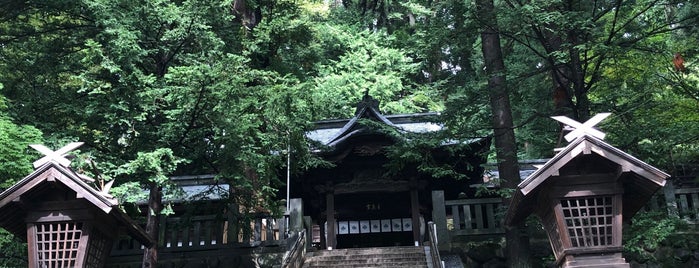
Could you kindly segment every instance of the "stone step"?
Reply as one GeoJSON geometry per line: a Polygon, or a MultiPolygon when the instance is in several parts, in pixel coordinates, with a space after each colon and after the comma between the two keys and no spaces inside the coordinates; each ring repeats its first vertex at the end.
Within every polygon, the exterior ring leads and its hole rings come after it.
{"type": "Polygon", "coordinates": [[[424,247],[384,247],[380,248],[365,248],[337,249],[329,251],[320,251],[307,254],[304,266],[306,268],[321,268],[328,267],[347,268],[370,267],[383,267],[426,268],[427,264],[424,247]]]}
{"type": "Polygon", "coordinates": [[[357,248],[345,249],[323,250],[314,252],[315,256],[326,255],[346,255],[350,254],[355,255],[361,255],[375,253],[379,253],[383,254],[390,253],[408,253],[412,252],[419,253],[424,253],[424,247],[407,246],[405,247],[390,247],[368,248],[357,248]]]}
{"type": "Polygon", "coordinates": [[[428,265],[425,260],[421,261],[407,261],[385,262],[373,262],[367,263],[361,262],[341,261],[343,262],[308,262],[304,263],[304,267],[312,268],[313,267],[339,267],[343,266],[354,267],[393,267],[397,266],[412,267],[420,267],[428,265]]]}
{"type": "Polygon", "coordinates": [[[414,257],[392,258],[338,258],[318,259],[312,258],[307,260],[307,262],[322,263],[339,263],[343,262],[362,263],[376,263],[399,262],[407,262],[424,261],[428,260],[423,256],[421,257],[414,257]]]}
{"type": "Polygon", "coordinates": [[[313,256],[308,258],[316,259],[335,260],[362,259],[393,259],[412,258],[419,257],[425,259],[425,253],[401,253],[383,254],[377,253],[375,254],[368,254],[346,255],[331,255],[313,256]]]}
{"type": "Polygon", "coordinates": [[[365,263],[355,264],[311,264],[313,263],[303,265],[304,268],[345,268],[378,267],[394,267],[417,268],[427,268],[427,264],[425,262],[419,263],[405,263],[399,262],[401,263],[377,263],[369,264],[365,263]]]}

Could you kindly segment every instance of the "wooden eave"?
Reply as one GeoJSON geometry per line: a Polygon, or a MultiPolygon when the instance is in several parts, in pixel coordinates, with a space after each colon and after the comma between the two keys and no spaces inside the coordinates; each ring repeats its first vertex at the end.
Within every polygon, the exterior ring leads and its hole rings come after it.
{"type": "Polygon", "coordinates": [[[59,181],[68,187],[76,193],[77,197],[84,198],[105,213],[110,213],[114,206],[118,204],[115,199],[107,198],[102,195],[93,188],[85,183],[76,173],[52,161],[51,161],[38,168],[29,175],[2,193],[0,193],[0,210],[9,203],[17,199],[21,196],[45,181],[59,181]]]}
{"type": "Polygon", "coordinates": [[[76,193],[76,198],[84,199],[106,215],[111,216],[127,229],[127,232],[132,235],[145,246],[149,247],[155,243],[147,234],[122,211],[117,207],[118,203],[115,199],[106,197],[89,185],[84,182],[75,172],[52,161],[43,165],[14,185],[0,194],[0,214],[4,217],[0,222],[1,226],[4,227],[16,235],[22,237],[26,236],[24,222],[25,217],[27,212],[23,206],[22,196],[49,183],[55,182],[59,182],[76,193]]]}
{"type": "Polygon", "coordinates": [[[595,154],[611,161],[619,166],[619,173],[617,179],[621,177],[627,178],[625,183],[636,189],[642,189],[641,194],[648,195],[648,199],[659,188],[665,185],[667,179],[670,175],[612,146],[597,138],[586,135],[577,139],[571,143],[523,181],[518,186],[513,196],[507,213],[506,222],[508,224],[521,220],[533,212],[539,190],[553,177],[558,177],[560,170],[574,159],[583,155],[595,154]],[[623,176],[627,174],[631,174],[634,176],[623,176]]]}

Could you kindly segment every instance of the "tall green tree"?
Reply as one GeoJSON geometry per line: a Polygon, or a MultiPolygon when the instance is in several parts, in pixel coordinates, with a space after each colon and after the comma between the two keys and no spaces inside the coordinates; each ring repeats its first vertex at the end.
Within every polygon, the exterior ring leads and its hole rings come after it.
{"type": "MultiPolygon", "coordinates": [[[[242,31],[231,10],[231,3],[188,1],[148,1],[141,3],[129,1],[68,1],[53,5],[27,2],[25,7],[6,13],[14,16],[2,22],[2,27],[15,30],[2,33],[2,81],[8,85],[5,93],[12,101],[8,111],[20,121],[37,123],[48,137],[79,139],[89,143],[86,148],[102,170],[95,173],[106,179],[117,179],[117,185],[135,179],[117,172],[117,167],[136,159],[139,154],[168,149],[174,156],[188,160],[179,170],[167,169],[162,176],[183,173],[216,173],[238,188],[236,199],[256,202],[244,204],[256,208],[271,207],[263,203],[275,195],[277,166],[282,157],[271,153],[286,148],[290,135],[299,147],[307,116],[307,96],[302,94],[296,78],[283,76],[273,70],[253,69],[242,46],[247,32],[242,31]],[[45,58],[53,60],[48,62],[30,60],[45,58]]],[[[157,199],[162,180],[145,183],[157,199]]],[[[16,6],[1,6],[9,11],[16,6]]]]}
{"type": "MultiPolygon", "coordinates": [[[[163,199],[162,195],[163,187],[169,183],[168,175],[173,173],[181,161],[174,156],[172,150],[166,148],[164,149],[157,149],[152,152],[138,153],[137,158],[121,167],[121,171],[127,175],[142,179],[149,190],[148,205],[149,209],[145,229],[146,233],[152,237],[157,241],[159,232],[161,214],[163,210],[163,199]]],[[[158,267],[158,255],[159,245],[157,243],[150,248],[145,248],[142,267],[158,267]]]]}
{"type": "MultiPolygon", "coordinates": [[[[488,90],[490,98],[490,105],[492,112],[492,123],[498,169],[502,181],[501,186],[510,189],[515,189],[520,181],[520,176],[518,164],[517,151],[508,86],[506,77],[507,73],[504,63],[501,47],[498,21],[493,0],[477,0],[476,5],[477,12],[484,23],[481,34],[482,50],[488,81],[488,90]]],[[[528,242],[521,237],[523,226],[512,226],[506,228],[505,235],[508,267],[530,267],[528,242]]],[[[505,197],[506,202],[510,200],[505,197]]]]}
{"type": "MultiPolygon", "coordinates": [[[[601,102],[609,92],[625,94],[627,99],[652,95],[657,88],[693,88],[680,86],[671,79],[656,83],[659,75],[666,78],[673,77],[672,58],[676,52],[691,60],[696,58],[696,46],[689,43],[696,39],[695,29],[697,14],[696,4],[686,1],[518,1],[503,1],[500,9],[505,40],[506,61],[513,71],[511,80],[519,90],[515,92],[515,99],[522,104],[515,104],[515,125],[526,125],[518,134],[528,147],[523,152],[535,157],[550,155],[551,136],[561,131],[546,121],[551,114],[565,114],[584,122],[592,113],[608,111],[626,112],[614,107],[616,103],[627,103],[619,100],[601,102]],[[618,91],[624,83],[636,85],[630,91],[618,91]],[[623,79],[615,75],[621,72],[631,75],[623,79]]],[[[634,124],[638,117],[631,120],[627,116],[623,121],[634,124]]],[[[636,105],[641,110],[651,106],[636,105]]]]}
{"type": "MultiPolygon", "coordinates": [[[[28,148],[29,144],[41,143],[41,132],[37,129],[29,125],[19,125],[13,122],[12,118],[7,113],[7,100],[0,94],[0,193],[5,190],[24,177],[30,174],[32,169],[32,162],[37,159],[37,155],[30,152],[28,148]]],[[[0,228],[0,246],[3,250],[0,253],[0,267],[26,267],[26,243],[22,243],[17,237],[0,228]]],[[[2,84],[0,84],[0,93],[2,92],[2,84]]]]}

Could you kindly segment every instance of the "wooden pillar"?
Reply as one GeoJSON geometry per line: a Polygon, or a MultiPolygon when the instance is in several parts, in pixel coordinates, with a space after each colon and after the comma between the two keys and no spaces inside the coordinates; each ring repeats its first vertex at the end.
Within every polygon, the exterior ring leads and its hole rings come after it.
{"type": "Polygon", "coordinates": [[[326,237],[327,231],[326,224],[323,224],[323,220],[322,219],[327,217],[325,213],[320,213],[319,218],[318,216],[319,222],[319,228],[320,234],[319,232],[320,240],[320,247],[323,248],[323,247],[327,248],[327,241],[326,237]]]}
{"type": "Polygon", "coordinates": [[[34,223],[27,223],[27,237],[28,259],[28,267],[31,268],[38,268],[39,264],[37,259],[36,244],[37,246],[36,237],[36,231],[34,223]]]}
{"type": "Polygon", "coordinates": [[[418,192],[416,188],[411,188],[410,193],[411,214],[412,218],[412,226],[413,240],[416,246],[419,246],[423,244],[423,241],[421,241],[420,237],[419,204],[418,196],[418,192]]]}
{"type": "Polygon", "coordinates": [[[336,244],[336,231],[335,227],[336,223],[335,220],[334,197],[334,193],[330,188],[326,193],[326,214],[327,226],[326,230],[327,234],[326,242],[326,246],[328,250],[332,250],[336,244]]]}
{"type": "Polygon", "coordinates": [[[257,215],[254,217],[253,240],[254,242],[258,242],[262,241],[261,237],[262,227],[262,218],[257,215]]]}

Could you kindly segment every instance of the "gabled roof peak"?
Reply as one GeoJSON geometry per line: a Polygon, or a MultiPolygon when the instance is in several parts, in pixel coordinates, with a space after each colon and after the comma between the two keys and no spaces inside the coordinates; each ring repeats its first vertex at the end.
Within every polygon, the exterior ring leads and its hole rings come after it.
{"type": "MultiPolygon", "coordinates": [[[[632,156],[594,136],[583,133],[518,185],[513,195],[507,214],[506,223],[510,224],[521,221],[535,210],[540,192],[549,185],[561,183],[575,179],[575,175],[562,174],[560,171],[571,164],[574,160],[587,155],[608,160],[617,167],[609,172],[614,175],[608,178],[615,181],[627,175],[631,178],[624,183],[625,187],[636,192],[633,201],[638,204],[624,204],[624,217],[629,217],[636,213],[643,203],[637,200],[650,197],[656,190],[665,185],[666,180],[670,175],[632,156]]],[[[585,174],[599,177],[603,175],[590,171],[585,174]]]]}
{"type": "Polygon", "coordinates": [[[0,225],[17,236],[26,238],[24,222],[28,212],[21,201],[24,196],[34,202],[54,201],[49,200],[35,199],[36,193],[40,195],[47,191],[52,191],[53,187],[44,187],[55,183],[63,185],[66,193],[73,192],[69,199],[76,200],[85,200],[89,207],[93,207],[98,211],[116,220],[118,224],[125,227],[128,233],[149,248],[154,242],[142,229],[119,208],[117,200],[99,191],[86,183],[81,176],[70,168],[58,162],[54,159],[49,159],[27,176],[0,194],[0,213],[6,217],[0,219],[0,225]]]}
{"type": "Polygon", "coordinates": [[[379,106],[380,102],[369,95],[369,91],[367,90],[361,100],[357,105],[355,112],[355,116],[359,115],[359,114],[368,109],[372,109],[379,113],[380,114],[379,106]]]}
{"type": "Polygon", "coordinates": [[[328,145],[334,146],[334,145],[350,136],[354,133],[360,132],[363,127],[358,126],[358,119],[373,119],[389,126],[397,128],[397,126],[383,115],[379,110],[379,101],[369,95],[367,90],[363,98],[357,105],[355,116],[339,131],[329,140],[328,145]]]}

